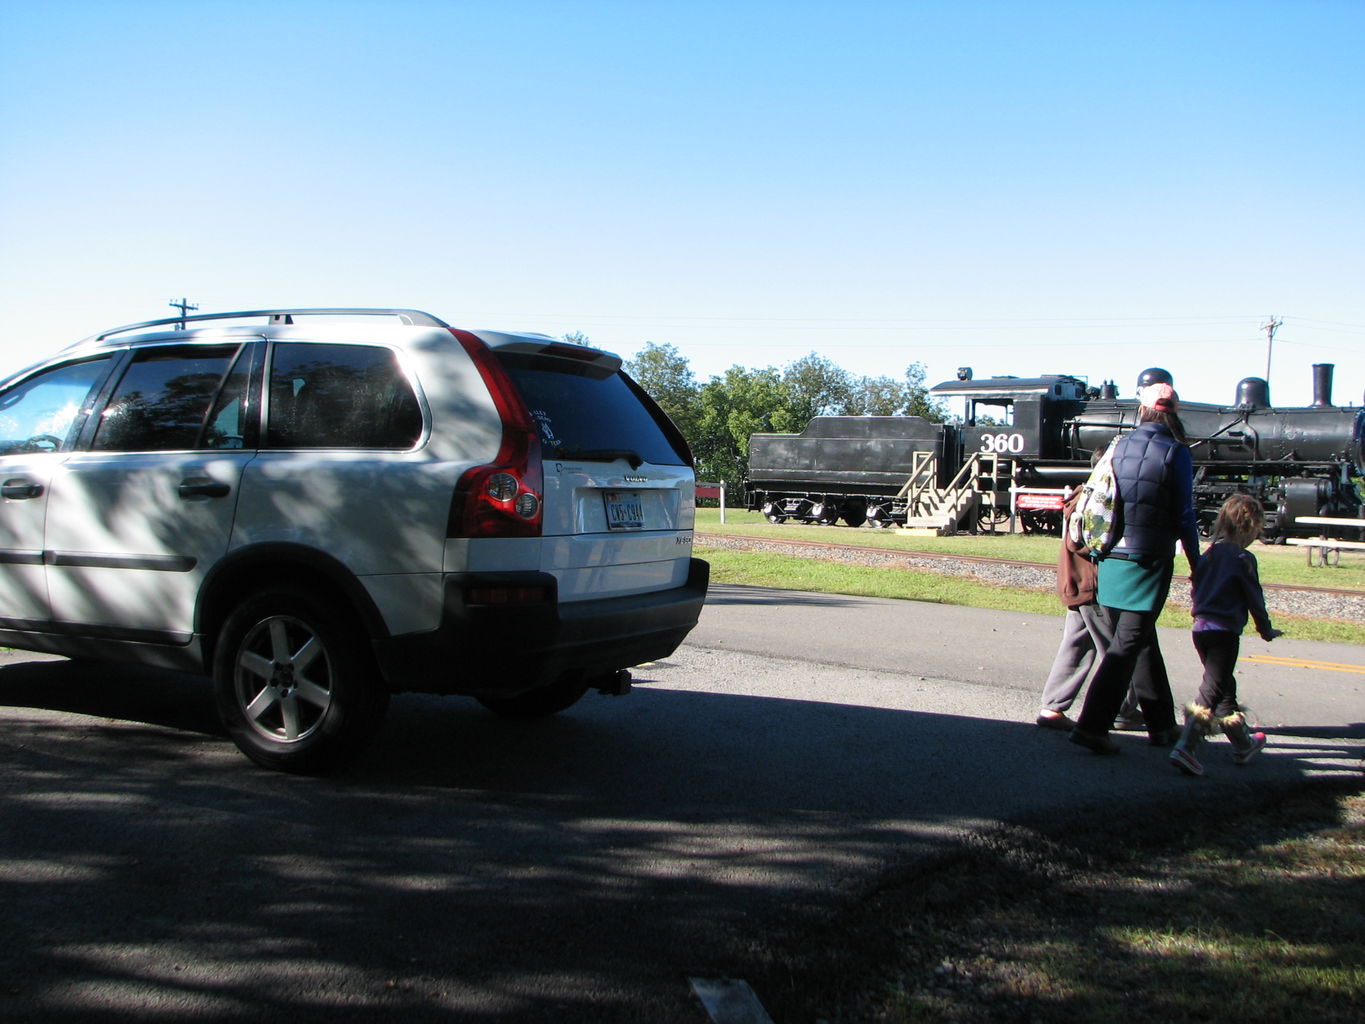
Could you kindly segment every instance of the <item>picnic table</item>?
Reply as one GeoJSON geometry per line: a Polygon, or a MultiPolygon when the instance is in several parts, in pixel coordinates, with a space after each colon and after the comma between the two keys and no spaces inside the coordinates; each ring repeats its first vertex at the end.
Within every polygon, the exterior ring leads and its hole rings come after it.
{"type": "Polygon", "coordinates": [[[1365,519],[1360,518],[1299,516],[1293,521],[1297,524],[1323,526],[1322,536],[1317,538],[1287,538],[1285,543],[1306,548],[1308,565],[1335,566],[1340,565],[1340,554],[1343,549],[1365,551],[1365,541],[1327,536],[1330,528],[1353,528],[1365,531],[1365,519]]]}

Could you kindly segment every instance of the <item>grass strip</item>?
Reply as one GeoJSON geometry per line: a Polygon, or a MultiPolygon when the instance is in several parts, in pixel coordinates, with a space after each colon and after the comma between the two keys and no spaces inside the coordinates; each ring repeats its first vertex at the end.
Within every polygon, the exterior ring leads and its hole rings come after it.
{"type": "MultiPolygon", "coordinates": [[[[705,535],[697,535],[697,554],[711,564],[712,582],[827,593],[924,601],[942,604],[1058,616],[1065,614],[1054,593],[993,585],[965,578],[902,567],[872,567],[764,552],[747,552],[705,545],[705,535]]],[[[1288,637],[1302,640],[1365,645],[1365,624],[1297,617],[1276,613],[1274,623],[1288,637]]],[[[1157,621],[1160,626],[1183,629],[1191,628],[1191,617],[1186,609],[1167,606],[1157,621]]]]}
{"type": "MultiPolygon", "coordinates": [[[[695,529],[702,540],[707,531],[780,540],[796,540],[1029,561],[1052,565],[1057,561],[1059,538],[1008,533],[944,536],[903,535],[894,531],[840,526],[812,526],[789,523],[774,526],[759,513],[727,508],[725,525],[720,524],[718,508],[698,509],[695,529]]],[[[1257,558],[1262,583],[1358,590],[1365,593],[1365,552],[1342,552],[1340,566],[1308,566],[1302,549],[1277,545],[1256,544],[1252,549],[1257,558]]]]}

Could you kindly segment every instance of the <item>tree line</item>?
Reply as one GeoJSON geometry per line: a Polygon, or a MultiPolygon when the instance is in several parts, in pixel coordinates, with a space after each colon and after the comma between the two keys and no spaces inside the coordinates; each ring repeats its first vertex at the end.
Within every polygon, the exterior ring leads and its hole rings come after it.
{"type": "MultiPolygon", "coordinates": [[[[944,408],[929,397],[922,363],[910,363],[903,378],[856,376],[814,352],[783,367],[752,369],[737,365],[703,383],[698,381],[686,358],[672,345],[649,342],[634,358],[625,362],[625,370],[650,394],[677,425],[690,445],[697,463],[698,480],[727,482],[737,498],[748,468],[750,434],[801,432],[812,417],[823,415],[917,415],[938,423],[947,418],[944,408]]],[[[565,340],[586,341],[581,335],[571,335],[565,340]]]]}

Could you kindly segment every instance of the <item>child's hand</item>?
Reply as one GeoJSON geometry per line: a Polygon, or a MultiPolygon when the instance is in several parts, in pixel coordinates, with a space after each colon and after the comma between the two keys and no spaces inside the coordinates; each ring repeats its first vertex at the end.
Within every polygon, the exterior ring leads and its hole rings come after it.
{"type": "Polygon", "coordinates": [[[1284,635],[1282,631],[1273,628],[1261,634],[1262,639],[1268,642],[1284,635]]]}

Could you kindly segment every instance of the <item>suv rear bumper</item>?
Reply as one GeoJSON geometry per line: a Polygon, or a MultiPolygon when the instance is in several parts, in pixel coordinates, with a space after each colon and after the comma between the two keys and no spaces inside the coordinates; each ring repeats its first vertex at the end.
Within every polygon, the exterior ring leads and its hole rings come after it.
{"type": "Polygon", "coordinates": [[[555,577],[535,572],[456,574],[447,577],[443,623],[436,631],[386,638],[374,647],[381,671],[391,690],[482,696],[512,696],[573,677],[586,683],[619,670],[670,655],[698,622],[709,582],[709,563],[691,558],[686,585],[668,591],[562,604],[557,601],[555,577]],[[542,589],[545,599],[528,604],[471,603],[467,596],[474,590],[510,590],[514,588],[542,589]]]}

